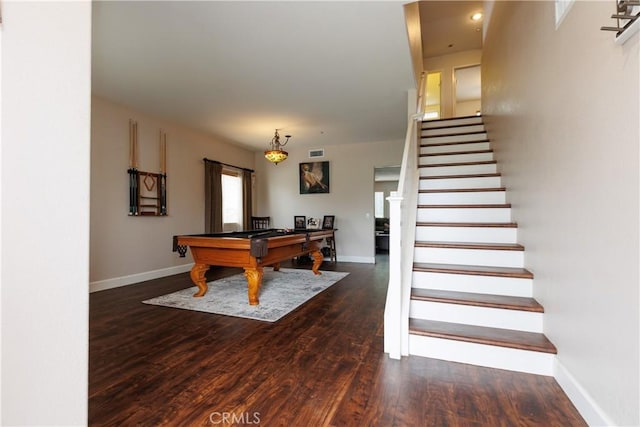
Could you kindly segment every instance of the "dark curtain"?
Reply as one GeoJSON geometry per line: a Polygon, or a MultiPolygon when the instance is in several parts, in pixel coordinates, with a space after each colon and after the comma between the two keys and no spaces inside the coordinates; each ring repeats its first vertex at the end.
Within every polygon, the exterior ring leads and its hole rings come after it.
{"type": "Polygon", "coordinates": [[[243,222],[245,230],[249,230],[253,228],[251,219],[253,210],[252,207],[252,179],[253,173],[248,170],[243,170],[242,174],[243,178],[243,222]]]}
{"type": "Polygon", "coordinates": [[[221,178],[222,172],[222,165],[218,163],[204,160],[205,168],[205,233],[223,232],[222,209],[222,182],[221,178]]]}

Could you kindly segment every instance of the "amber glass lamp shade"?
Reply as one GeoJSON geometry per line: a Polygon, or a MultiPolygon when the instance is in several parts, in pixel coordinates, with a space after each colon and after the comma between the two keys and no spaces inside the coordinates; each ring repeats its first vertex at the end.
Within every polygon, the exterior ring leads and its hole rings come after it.
{"type": "Polygon", "coordinates": [[[269,161],[277,165],[279,163],[283,161],[288,158],[288,154],[286,151],[280,150],[268,150],[266,151],[265,152],[265,158],[269,161]]]}

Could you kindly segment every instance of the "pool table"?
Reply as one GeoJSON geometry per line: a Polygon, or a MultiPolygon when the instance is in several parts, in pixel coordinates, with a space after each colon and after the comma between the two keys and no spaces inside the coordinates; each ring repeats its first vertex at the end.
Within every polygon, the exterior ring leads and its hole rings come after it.
{"type": "Polygon", "coordinates": [[[314,259],[312,270],[316,275],[321,274],[319,268],[324,259],[320,249],[322,240],[328,237],[333,237],[334,230],[291,230],[267,229],[236,232],[173,236],[173,250],[184,256],[189,247],[195,263],[190,274],[193,283],[199,288],[193,297],[201,297],[205,295],[208,289],[205,277],[206,271],[213,265],[219,266],[242,267],[248,283],[248,300],[250,305],[258,305],[264,266],[272,266],[277,272],[280,262],[299,256],[310,254],[314,259]]]}

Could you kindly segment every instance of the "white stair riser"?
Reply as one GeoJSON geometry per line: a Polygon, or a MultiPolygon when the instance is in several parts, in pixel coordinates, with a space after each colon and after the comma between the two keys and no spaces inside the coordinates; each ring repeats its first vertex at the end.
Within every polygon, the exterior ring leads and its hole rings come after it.
{"type": "Polygon", "coordinates": [[[416,319],[421,319],[455,323],[514,330],[541,333],[543,332],[543,313],[495,308],[482,307],[426,301],[412,300],[410,304],[410,317],[416,319]]]}
{"type": "Polygon", "coordinates": [[[421,140],[421,144],[436,144],[454,142],[483,141],[487,139],[487,135],[485,131],[480,133],[473,133],[465,135],[442,136],[438,136],[428,137],[422,136],[421,140]]]}
{"type": "Polygon", "coordinates": [[[435,248],[416,247],[414,250],[414,261],[420,263],[456,264],[463,265],[506,267],[520,268],[524,268],[524,251],[501,250],[467,249],[435,248]]]}
{"type": "Polygon", "coordinates": [[[419,189],[423,190],[436,189],[455,189],[478,188],[494,188],[501,187],[501,176],[495,176],[493,177],[481,177],[459,178],[421,179],[419,185],[419,189]]]}
{"type": "Polygon", "coordinates": [[[445,163],[466,162],[489,161],[495,160],[492,152],[488,152],[486,153],[479,153],[457,154],[439,155],[427,156],[423,156],[419,158],[419,164],[421,165],[440,164],[445,163]]]}
{"type": "Polygon", "coordinates": [[[484,124],[475,124],[473,125],[468,125],[456,127],[443,128],[427,129],[422,128],[422,137],[428,136],[447,135],[460,133],[477,132],[485,132],[484,124]]]}
{"type": "Polygon", "coordinates": [[[417,212],[417,222],[489,222],[493,223],[502,222],[511,222],[511,208],[419,208],[417,212]]]}
{"type": "Polygon", "coordinates": [[[417,226],[415,240],[420,241],[463,242],[480,243],[517,243],[517,228],[513,227],[458,227],[436,226],[417,226]]]}
{"type": "Polygon", "coordinates": [[[553,354],[495,346],[421,336],[410,334],[409,339],[409,354],[414,355],[475,365],[548,376],[552,376],[555,357],[553,354]]]}
{"type": "Polygon", "coordinates": [[[465,292],[498,295],[521,297],[533,297],[533,279],[506,277],[486,276],[459,274],[438,273],[414,271],[412,278],[412,288],[429,289],[448,291],[465,292]]]}
{"type": "Polygon", "coordinates": [[[480,192],[462,192],[440,193],[420,193],[418,196],[418,204],[425,205],[434,205],[465,204],[502,204],[506,203],[506,191],[482,191],[480,192]]]}
{"type": "Polygon", "coordinates": [[[463,118],[453,119],[442,121],[426,121],[422,123],[422,129],[426,129],[434,127],[453,126],[475,124],[482,124],[482,117],[478,116],[479,117],[467,117],[463,118]]]}
{"type": "Polygon", "coordinates": [[[421,167],[419,170],[421,177],[434,176],[459,175],[497,173],[497,166],[494,162],[493,164],[477,164],[457,166],[443,166],[421,167]]]}
{"type": "Polygon", "coordinates": [[[474,142],[476,143],[455,144],[447,145],[425,146],[420,146],[420,154],[427,154],[444,153],[451,152],[472,151],[485,150],[490,149],[490,142],[474,142]]]}

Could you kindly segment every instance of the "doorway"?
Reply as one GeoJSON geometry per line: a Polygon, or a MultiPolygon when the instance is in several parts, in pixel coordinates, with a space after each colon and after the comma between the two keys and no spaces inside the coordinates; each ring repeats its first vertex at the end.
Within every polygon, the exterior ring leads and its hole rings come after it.
{"type": "Polygon", "coordinates": [[[442,71],[435,71],[433,72],[428,72],[427,75],[425,84],[424,119],[427,120],[435,120],[440,119],[442,114],[441,109],[441,89],[442,71]]]}
{"type": "Polygon", "coordinates": [[[454,117],[461,117],[479,115],[481,114],[481,75],[480,64],[476,65],[454,68],[453,72],[454,86],[454,117]]]}
{"type": "Polygon", "coordinates": [[[386,199],[392,191],[397,191],[399,180],[400,170],[400,166],[391,166],[387,167],[376,167],[374,170],[374,192],[375,242],[375,254],[387,254],[389,250],[389,205],[386,199]]]}

